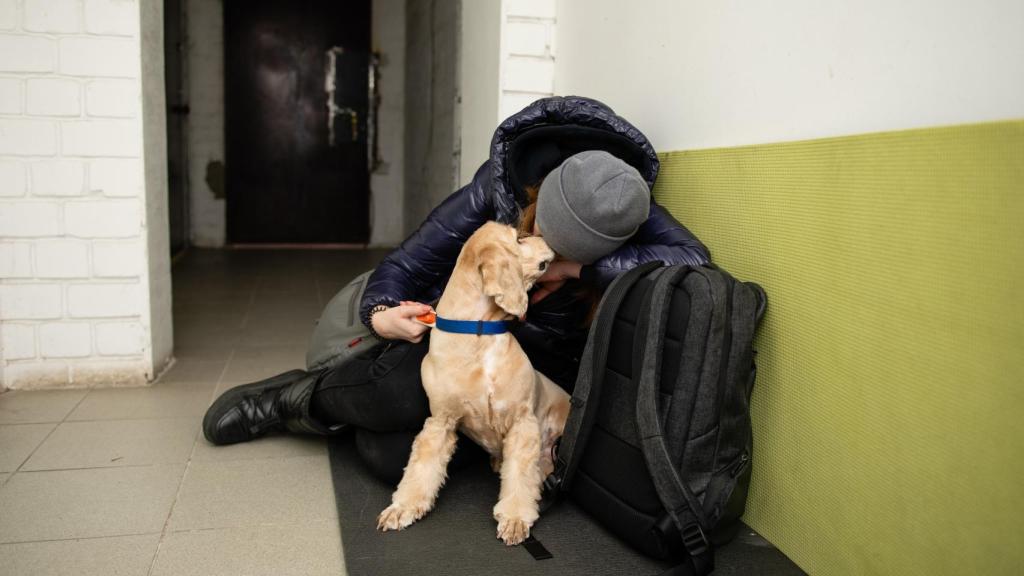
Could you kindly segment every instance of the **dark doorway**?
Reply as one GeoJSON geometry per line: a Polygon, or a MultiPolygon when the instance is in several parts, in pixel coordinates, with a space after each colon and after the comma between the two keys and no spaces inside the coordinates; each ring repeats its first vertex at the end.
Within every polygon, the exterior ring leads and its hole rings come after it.
{"type": "Polygon", "coordinates": [[[165,86],[167,113],[168,207],[170,246],[172,256],[181,253],[188,245],[189,224],[188,219],[188,186],[187,115],[189,111],[185,83],[184,54],[186,22],[183,0],[164,0],[164,30],[165,86]]]}
{"type": "Polygon", "coordinates": [[[370,40],[370,0],[305,0],[297,3],[278,0],[224,0],[226,173],[228,240],[234,243],[365,243],[369,236],[369,180],[367,134],[370,40]]]}

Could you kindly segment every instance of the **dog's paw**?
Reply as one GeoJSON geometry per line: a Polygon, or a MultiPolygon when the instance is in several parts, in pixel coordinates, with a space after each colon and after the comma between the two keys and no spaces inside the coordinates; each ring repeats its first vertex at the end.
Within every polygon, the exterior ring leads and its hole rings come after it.
{"type": "Polygon", "coordinates": [[[378,530],[383,531],[404,529],[422,517],[426,511],[425,507],[404,507],[398,504],[394,503],[382,511],[378,517],[377,524],[378,530]]]}
{"type": "Polygon", "coordinates": [[[519,498],[507,498],[499,501],[494,508],[494,519],[498,522],[497,537],[510,546],[519,544],[529,536],[530,528],[539,517],[536,501],[525,501],[519,498]]]}
{"type": "Polygon", "coordinates": [[[511,546],[521,544],[529,535],[531,524],[520,518],[508,518],[502,517],[499,521],[497,529],[497,538],[501,539],[506,545],[511,546]]]}

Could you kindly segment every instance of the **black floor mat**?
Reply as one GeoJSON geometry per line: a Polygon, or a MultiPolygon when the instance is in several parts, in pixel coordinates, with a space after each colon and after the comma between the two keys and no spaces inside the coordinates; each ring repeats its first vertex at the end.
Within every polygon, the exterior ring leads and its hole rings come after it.
{"type": "MultiPolygon", "coordinates": [[[[537,561],[523,546],[507,547],[495,537],[496,524],[491,515],[498,491],[498,479],[484,459],[470,463],[467,467],[452,471],[433,511],[409,528],[396,532],[376,532],[376,516],[389,504],[393,488],[373,478],[358,459],[350,434],[330,441],[330,459],[346,564],[349,576],[535,575],[656,576],[669,566],[639,554],[616,539],[569,501],[561,503],[540,518],[530,532],[554,557],[537,561]]],[[[716,574],[757,575],[805,574],[776,549],[749,530],[743,530],[735,541],[716,551],[716,574]]]]}

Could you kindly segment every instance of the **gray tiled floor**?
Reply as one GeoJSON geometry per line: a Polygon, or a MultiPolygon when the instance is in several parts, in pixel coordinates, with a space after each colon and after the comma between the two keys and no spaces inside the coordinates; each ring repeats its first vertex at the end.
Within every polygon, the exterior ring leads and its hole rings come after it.
{"type": "Polygon", "coordinates": [[[374,265],[385,251],[215,251],[193,250],[174,267],[175,365],[151,387],[32,392],[12,391],[0,396],[0,575],[235,575],[335,575],[345,573],[325,444],[321,438],[280,436],[228,447],[210,446],[201,435],[200,424],[204,411],[216,395],[229,387],[301,366],[312,324],[325,303],[350,278],[374,265]]]}

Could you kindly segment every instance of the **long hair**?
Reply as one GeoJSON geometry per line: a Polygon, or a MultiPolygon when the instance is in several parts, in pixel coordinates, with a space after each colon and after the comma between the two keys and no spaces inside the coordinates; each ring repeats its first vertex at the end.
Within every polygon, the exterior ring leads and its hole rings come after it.
{"type": "Polygon", "coordinates": [[[536,217],[536,208],[540,185],[529,185],[524,188],[528,199],[528,203],[526,207],[522,209],[519,221],[517,226],[518,236],[523,237],[532,236],[536,217]]]}

